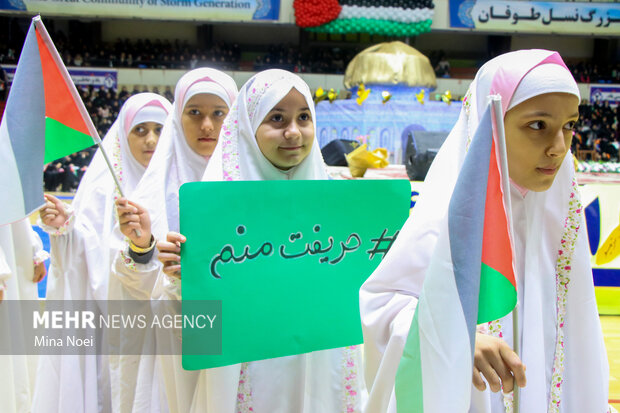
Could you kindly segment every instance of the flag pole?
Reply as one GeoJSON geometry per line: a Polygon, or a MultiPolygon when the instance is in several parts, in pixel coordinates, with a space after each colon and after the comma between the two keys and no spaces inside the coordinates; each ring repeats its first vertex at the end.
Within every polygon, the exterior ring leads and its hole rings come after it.
{"type": "MultiPolygon", "coordinates": [[[[511,210],[509,174],[507,160],[505,130],[503,120],[503,113],[501,99],[501,95],[495,95],[491,97],[492,102],[494,119],[496,127],[499,159],[501,174],[503,195],[509,229],[510,240],[512,250],[514,251],[513,237],[512,212],[511,210]]],[[[512,311],[513,339],[513,350],[520,358],[518,310],[518,301],[512,311]]],[[[514,381],[513,390],[513,412],[519,413],[519,388],[514,381]]]]}
{"type": "MultiPolygon", "coordinates": [[[[88,129],[90,135],[102,154],[115,183],[117,189],[122,197],[125,197],[124,193],[107,154],[102,144],[102,142],[89,114],[88,113],[76,88],[64,64],[41,19],[40,15],[36,15],[32,20],[43,41],[50,51],[51,56],[59,69],[62,77],[64,79],[80,113],[88,129]]],[[[137,236],[140,237],[140,230],[135,230],[137,236]]]]}

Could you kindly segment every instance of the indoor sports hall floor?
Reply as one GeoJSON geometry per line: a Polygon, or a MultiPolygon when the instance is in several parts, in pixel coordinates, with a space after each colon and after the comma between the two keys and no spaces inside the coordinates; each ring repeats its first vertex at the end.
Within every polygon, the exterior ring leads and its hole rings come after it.
{"type": "Polygon", "coordinates": [[[609,394],[610,404],[620,411],[620,316],[616,315],[617,316],[600,316],[610,367],[610,385],[609,394]]]}

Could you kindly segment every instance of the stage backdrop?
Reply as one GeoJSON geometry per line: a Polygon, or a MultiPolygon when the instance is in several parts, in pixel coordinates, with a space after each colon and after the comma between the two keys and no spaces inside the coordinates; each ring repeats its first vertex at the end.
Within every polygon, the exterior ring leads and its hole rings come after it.
{"type": "Polygon", "coordinates": [[[408,134],[419,130],[438,132],[445,131],[447,135],[457,121],[461,107],[461,102],[453,102],[449,105],[441,101],[428,101],[422,104],[416,101],[389,101],[385,104],[380,101],[365,101],[359,106],[355,99],[337,101],[330,103],[326,101],[319,102],[316,108],[317,122],[317,136],[321,148],[334,139],[354,139],[363,135],[368,135],[368,144],[371,149],[386,148],[390,154],[390,162],[395,163],[401,163],[402,157],[397,154],[404,154],[408,134]]]}

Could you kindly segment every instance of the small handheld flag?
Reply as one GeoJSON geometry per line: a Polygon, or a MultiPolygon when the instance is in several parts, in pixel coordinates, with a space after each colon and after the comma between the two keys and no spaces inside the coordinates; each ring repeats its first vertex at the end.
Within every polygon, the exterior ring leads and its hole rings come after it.
{"type": "Polygon", "coordinates": [[[73,82],[39,16],[35,16],[26,37],[0,126],[0,186],[5,190],[5,198],[11,201],[6,203],[0,216],[0,225],[10,223],[26,217],[44,204],[42,174],[43,164],[79,151],[95,144],[99,145],[119,189],[120,185],[106,154],[101,147],[101,141],[73,82]]]}
{"type": "Polygon", "coordinates": [[[398,413],[449,412],[467,412],[470,405],[476,325],[506,316],[516,306],[517,298],[510,219],[507,167],[503,134],[500,98],[494,98],[485,111],[470,146],[450,200],[447,219],[441,228],[436,247],[428,269],[396,377],[395,390],[398,413]],[[492,106],[496,115],[492,116],[492,106]]]}

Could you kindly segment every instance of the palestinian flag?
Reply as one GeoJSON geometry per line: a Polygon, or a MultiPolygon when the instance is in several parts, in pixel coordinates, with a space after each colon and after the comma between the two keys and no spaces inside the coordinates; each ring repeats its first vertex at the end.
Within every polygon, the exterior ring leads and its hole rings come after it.
{"type": "Polygon", "coordinates": [[[44,164],[91,146],[99,139],[91,120],[66,69],[61,60],[39,16],[33,18],[28,32],[16,70],[14,78],[0,126],[0,183],[5,201],[0,218],[0,225],[10,223],[26,217],[44,204],[42,172],[44,164]]]}
{"type": "Polygon", "coordinates": [[[467,412],[470,405],[476,325],[504,317],[515,307],[517,298],[510,230],[507,211],[500,159],[505,160],[505,154],[500,154],[492,120],[490,102],[470,146],[450,200],[447,223],[441,230],[425,280],[396,377],[395,390],[398,413],[447,412],[467,412]],[[479,167],[488,164],[488,169],[479,167]]]}
{"type": "Polygon", "coordinates": [[[434,10],[433,0],[377,0],[373,1],[361,0],[294,0],[293,6],[295,10],[296,24],[311,31],[342,34],[347,33],[364,33],[391,36],[413,36],[430,31],[434,10]]]}

